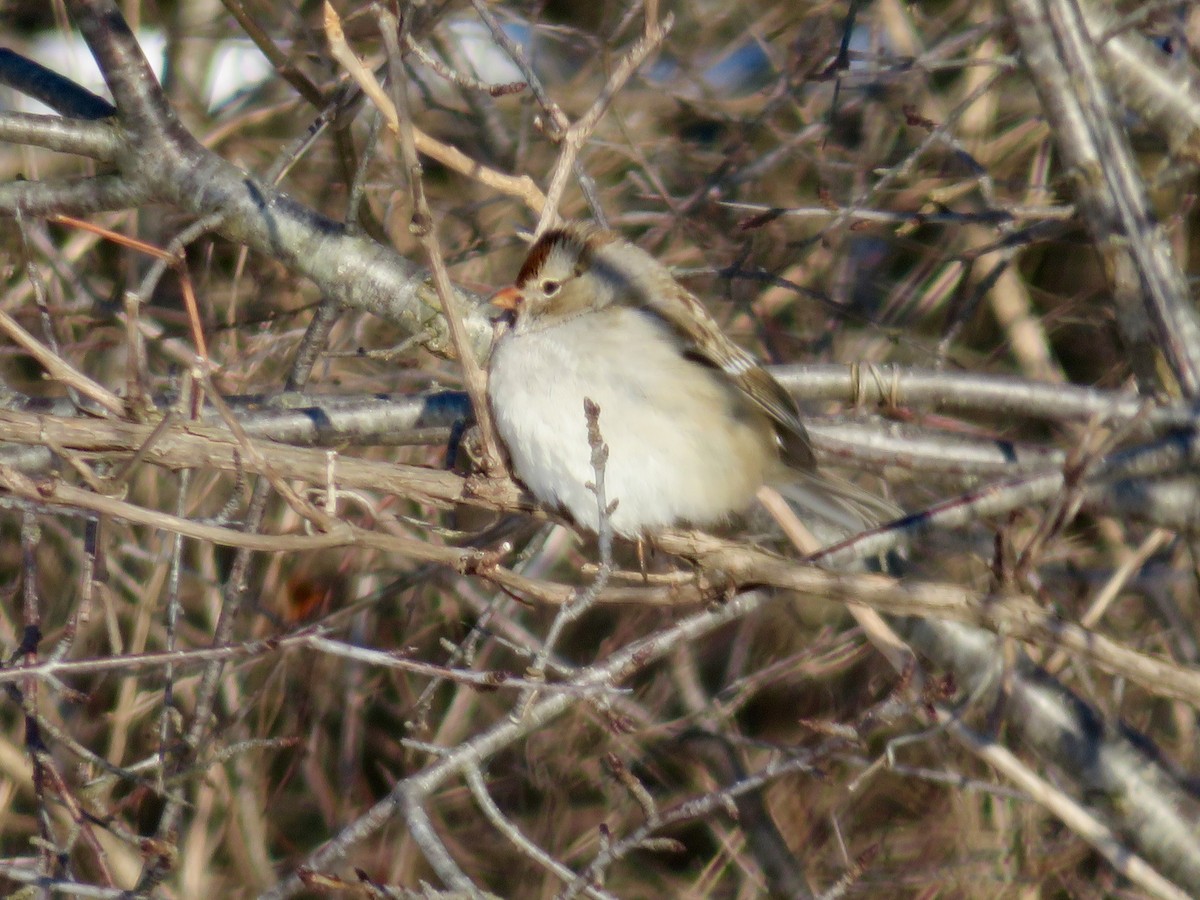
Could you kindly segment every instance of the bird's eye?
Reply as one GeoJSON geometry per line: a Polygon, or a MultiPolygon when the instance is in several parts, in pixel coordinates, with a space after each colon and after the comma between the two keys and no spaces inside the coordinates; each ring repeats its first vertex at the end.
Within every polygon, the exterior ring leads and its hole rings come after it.
{"type": "Polygon", "coordinates": [[[561,286],[560,282],[552,280],[545,280],[541,286],[542,291],[545,296],[550,297],[554,296],[559,290],[561,286]]]}

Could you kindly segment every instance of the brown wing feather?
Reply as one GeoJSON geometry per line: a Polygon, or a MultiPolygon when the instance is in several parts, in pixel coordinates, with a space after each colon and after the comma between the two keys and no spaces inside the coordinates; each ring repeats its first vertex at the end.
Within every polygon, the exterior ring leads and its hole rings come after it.
{"type": "Polygon", "coordinates": [[[778,382],[749,354],[730,340],[696,297],[670,278],[673,288],[662,301],[650,304],[653,310],[676,329],[685,340],[690,351],[720,370],[737,385],[754,404],[771,418],[781,443],[785,460],[797,469],[815,468],[815,459],[809,438],[794,401],[778,382]]]}
{"type": "MultiPolygon", "coordinates": [[[[610,282],[620,301],[639,305],[657,315],[673,328],[682,339],[688,352],[724,373],[774,424],[786,463],[800,470],[815,468],[815,460],[810,441],[794,401],[779,384],[753,357],[730,340],[698,299],[675,280],[668,270],[649,254],[611,232],[587,226],[564,226],[560,235],[546,235],[541,241],[574,240],[587,255],[594,274],[610,282]],[[612,257],[613,246],[621,246],[623,259],[612,257]]],[[[542,254],[539,264],[549,252],[548,247],[542,254]]]]}

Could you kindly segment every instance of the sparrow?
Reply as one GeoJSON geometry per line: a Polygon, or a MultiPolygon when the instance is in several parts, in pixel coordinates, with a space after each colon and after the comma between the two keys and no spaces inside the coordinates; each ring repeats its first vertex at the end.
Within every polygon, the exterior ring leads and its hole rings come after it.
{"type": "Polygon", "coordinates": [[[812,446],[795,401],[755,358],[728,338],[700,301],[651,255],[613,232],[577,222],[547,231],[532,246],[513,284],[495,294],[490,301],[502,310],[505,328],[495,341],[488,366],[488,397],[496,429],[508,452],[513,473],[543,505],[565,512],[577,525],[596,532],[600,521],[584,407],[585,398],[599,406],[599,431],[609,450],[604,472],[605,494],[615,505],[608,517],[613,533],[636,540],[674,526],[712,527],[748,510],[762,485],[775,487],[804,513],[828,519],[843,533],[853,532],[884,515],[888,505],[850,484],[818,472],[812,446]]]}

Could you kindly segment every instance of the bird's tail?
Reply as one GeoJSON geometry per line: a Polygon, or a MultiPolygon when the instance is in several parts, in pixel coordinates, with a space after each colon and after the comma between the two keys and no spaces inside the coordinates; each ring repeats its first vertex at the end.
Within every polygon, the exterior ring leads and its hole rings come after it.
{"type": "Polygon", "coordinates": [[[901,517],[905,514],[898,506],[844,479],[826,472],[812,469],[790,472],[788,479],[771,485],[787,502],[821,545],[828,545],[860,532],[901,517]]]}

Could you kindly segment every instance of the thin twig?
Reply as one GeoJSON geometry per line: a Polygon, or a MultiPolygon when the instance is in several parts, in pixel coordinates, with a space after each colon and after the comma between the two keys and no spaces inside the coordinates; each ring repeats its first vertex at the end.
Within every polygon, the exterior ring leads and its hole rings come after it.
{"type": "Polygon", "coordinates": [[[413,200],[413,211],[410,228],[422,245],[431,270],[434,284],[463,372],[464,385],[470,397],[481,437],[481,467],[488,475],[500,475],[504,469],[499,441],[493,424],[487,394],[486,378],[467,339],[456,294],[448,274],[436,231],[436,225],[425,194],[422,169],[419,161],[399,46],[399,24],[395,16],[377,4],[375,10],[388,55],[389,76],[395,108],[402,114],[399,124],[399,136],[402,155],[408,174],[413,200]]]}
{"type": "Polygon", "coordinates": [[[66,362],[27,331],[7,312],[0,308],[0,330],[30,354],[52,377],[89,398],[117,417],[123,417],[127,414],[126,404],[118,397],[66,362]]]}
{"type": "MultiPolygon", "coordinates": [[[[323,870],[345,855],[351,848],[390,823],[399,804],[414,809],[450,776],[508,747],[570,709],[579,699],[560,696],[548,696],[536,702],[518,722],[509,718],[450,749],[444,756],[397,784],[389,796],[375,805],[310,856],[305,864],[308,869],[323,870]]],[[[616,683],[669,653],[681,642],[691,641],[732,621],[737,621],[762,604],[762,598],[753,599],[741,594],[719,608],[702,611],[644,639],[630,642],[604,661],[581,673],[576,682],[581,685],[616,683]]],[[[264,894],[262,900],[279,900],[293,895],[304,887],[301,877],[294,873],[264,894]]]]}
{"type": "Polygon", "coordinates": [[[545,130],[552,139],[556,139],[567,131],[570,122],[559,106],[554,102],[538,77],[522,47],[510,36],[492,12],[484,0],[472,0],[472,5],[496,42],[519,69],[535,98],[549,119],[549,123],[545,130]]]}
{"type": "MultiPolygon", "coordinates": [[[[464,777],[473,796],[486,817],[520,852],[566,883],[574,882],[576,874],[538,846],[504,815],[489,793],[480,768],[476,765],[469,765],[464,768],[464,777]]],[[[592,885],[584,884],[583,889],[587,896],[601,900],[615,900],[615,896],[592,885]]]]}
{"type": "MultiPolygon", "coordinates": [[[[545,208],[545,197],[529,176],[511,176],[474,161],[460,151],[429,136],[409,121],[417,151],[464,175],[500,192],[520,199],[538,214],[545,208]]],[[[326,2],[324,27],[332,55],[383,113],[392,131],[399,135],[401,130],[400,116],[393,101],[378,82],[373,72],[362,63],[348,46],[338,15],[330,3],[326,2]]]]}
{"type": "Polygon", "coordinates": [[[1143,857],[1133,852],[1121,836],[1079,803],[1036,773],[1005,747],[970,730],[944,710],[939,709],[938,714],[949,731],[957,740],[1023,790],[1095,849],[1120,873],[1156,897],[1166,900],[1186,900],[1190,895],[1166,879],[1143,857]]]}
{"type": "Polygon", "coordinates": [[[523,91],[528,86],[526,82],[520,81],[497,84],[489,84],[450,67],[406,32],[403,41],[404,49],[414,55],[425,65],[441,77],[467,90],[483,92],[493,97],[505,96],[523,91]]]}
{"type": "MultiPolygon", "coordinates": [[[[848,600],[846,604],[847,609],[873,644],[883,655],[898,674],[916,670],[916,659],[910,648],[899,638],[878,612],[860,603],[848,600]]],[[[765,486],[758,491],[758,500],[781,527],[788,538],[805,557],[811,557],[822,549],[813,536],[779,494],[771,487],[765,486]]]]}
{"type": "MultiPolygon", "coordinates": [[[[614,535],[610,518],[619,503],[619,498],[609,502],[606,495],[605,474],[609,452],[608,445],[604,442],[599,426],[600,407],[589,398],[585,398],[583,411],[586,419],[591,464],[595,479],[586,486],[596,497],[598,524],[597,528],[600,563],[590,585],[584,590],[577,592],[570,601],[560,608],[527,673],[531,679],[544,679],[547,661],[553,653],[565,627],[580,617],[595,604],[611,578],[614,569],[612,556],[614,535]]],[[[537,697],[537,691],[530,691],[516,704],[514,714],[518,718],[522,717],[537,697]]]]}
{"type": "MultiPolygon", "coordinates": [[[[546,196],[546,204],[541,213],[534,236],[542,234],[559,221],[558,209],[570,175],[575,170],[578,154],[588,141],[615,97],[633,74],[650,55],[656,51],[670,32],[675,18],[669,13],[660,24],[651,17],[655,7],[647,6],[645,33],[622,58],[585,114],[565,129],[560,138],[561,149],[550,176],[546,196]]],[[[477,11],[481,4],[475,0],[477,11]]]]}

